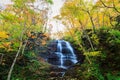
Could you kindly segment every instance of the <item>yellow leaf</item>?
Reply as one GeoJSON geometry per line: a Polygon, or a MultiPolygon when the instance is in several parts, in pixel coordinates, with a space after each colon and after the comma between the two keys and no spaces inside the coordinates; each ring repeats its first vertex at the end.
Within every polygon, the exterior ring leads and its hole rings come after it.
{"type": "Polygon", "coordinates": [[[1,31],[0,34],[0,39],[8,38],[8,36],[6,32],[5,31],[1,31]]]}
{"type": "Polygon", "coordinates": [[[12,42],[4,42],[2,45],[7,48],[8,47],[10,47],[11,43],[12,42]]]}
{"type": "Polygon", "coordinates": [[[101,52],[99,51],[95,51],[93,52],[88,52],[84,53],[84,55],[93,56],[100,56],[101,54],[101,52]]]}
{"type": "Polygon", "coordinates": [[[2,45],[0,45],[0,48],[6,48],[2,45]]]}

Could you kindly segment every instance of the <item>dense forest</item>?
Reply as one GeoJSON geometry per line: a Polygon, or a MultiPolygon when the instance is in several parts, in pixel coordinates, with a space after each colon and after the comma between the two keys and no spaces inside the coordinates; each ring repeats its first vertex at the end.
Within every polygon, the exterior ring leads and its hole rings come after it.
{"type": "MultiPolygon", "coordinates": [[[[61,39],[70,42],[73,47],[75,51],[75,53],[80,60],[80,63],[76,63],[75,65],[68,69],[62,77],[56,76],[53,77],[53,72],[51,69],[52,65],[48,63],[45,59],[41,57],[41,54],[46,54],[50,51],[48,46],[51,42],[52,41],[56,40],[51,38],[50,30],[45,25],[48,19],[47,15],[49,7],[41,10],[35,8],[31,5],[36,1],[34,0],[12,0],[15,4],[7,5],[5,9],[0,8],[0,80],[120,80],[120,24],[120,0],[98,0],[95,2],[92,0],[66,0],[64,4],[61,9],[60,15],[55,16],[54,18],[60,20],[65,26],[65,31],[56,33],[60,40],[61,39]]],[[[51,0],[41,0],[41,5],[43,4],[48,5],[52,5],[55,3],[51,0]]]]}

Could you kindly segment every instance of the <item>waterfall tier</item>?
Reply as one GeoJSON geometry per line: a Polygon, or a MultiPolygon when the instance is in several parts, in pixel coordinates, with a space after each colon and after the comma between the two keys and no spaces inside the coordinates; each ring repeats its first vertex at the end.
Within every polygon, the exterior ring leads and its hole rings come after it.
{"type": "Polygon", "coordinates": [[[62,40],[56,40],[56,41],[52,43],[50,47],[51,47],[50,51],[51,51],[50,55],[49,55],[47,60],[50,64],[58,66],[60,68],[66,69],[78,62],[77,59],[77,58],[72,47],[69,42],[62,40]]]}

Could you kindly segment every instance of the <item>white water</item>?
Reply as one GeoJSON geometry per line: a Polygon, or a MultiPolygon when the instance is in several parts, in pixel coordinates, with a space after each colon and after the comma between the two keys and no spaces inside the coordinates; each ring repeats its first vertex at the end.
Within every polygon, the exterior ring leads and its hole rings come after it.
{"type": "Polygon", "coordinates": [[[64,68],[68,68],[70,66],[72,65],[66,66],[64,64],[66,60],[68,60],[73,61],[70,63],[74,64],[78,62],[77,59],[77,58],[74,52],[72,47],[71,46],[69,42],[62,40],[57,40],[58,42],[57,48],[60,55],[61,55],[60,58],[61,56],[60,60],[61,58],[60,62],[61,60],[61,65],[59,65],[59,67],[64,68]],[[67,49],[71,51],[68,53],[63,53],[63,48],[67,48],[67,49]],[[63,47],[62,44],[66,45],[66,47],[63,47]],[[60,53],[59,51],[60,49],[60,53]]]}
{"type": "Polygon", "coordinates": [[[58,40],[55,42],[57,45],[56,44],[57,50],[51,54],[54,55],[50,58],[48,58],[48,62],[59,67],[60,68],[66,69],[72,66],[76,63],[78,62],[77,59],[77,58],[72,47],[69,42],[62,40],[58,40]]]}
{"type": "Polygon", "coordinates": [[[67,47],[70,49],[72,56],[70,57],[74,59],[72,59],[73,63],[77,63],[78,62],[76,58],[76,54],[75,56],[73,49],[70,44],[70,43],[66,41],[67,47]]]}
{"type": "Polygon", "coordinates": [[[62,50],[62,48],[61,41],[58,40],[57,48],[60,53],[62,50]]]}

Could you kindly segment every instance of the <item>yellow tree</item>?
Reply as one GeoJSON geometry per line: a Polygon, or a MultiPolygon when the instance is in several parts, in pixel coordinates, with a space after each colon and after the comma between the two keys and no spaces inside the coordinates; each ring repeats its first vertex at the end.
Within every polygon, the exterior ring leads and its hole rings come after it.
{"type": "Polygon", "coordinates": [[[95,5],[96,9],[97,8],[99,16],[98,19],[99,17],[100,26],[103,26],[114,27],[116,23],[115,16],[116,18],[119,14],[120,16],[120,9],[119,0],[98,0],[96,4],[95,5]]]}
{"type": "MultiPolygon", "coordinates": [[[[39,12],[41,11],[35,12],[35,10],[30,8],[32,7],[28,4],[34,4],[32,3],[36,0],[13,0],[14,4],[12,5],[7,5],[7,7],[4,11],[0,12],[0,34],[1,32],[0,37],[0,51],[1,53],[6,55],[8,53],[6,49],[4,53],[3,50],[3,48],[7,48],[5,47],[6,45],[12,47],[12,52],[16,52],[16,54],[13,62],[11,66],[10,70],[8,74],[7,80],[10,80],[12,71],[13,71],[14,66],[16,62],[18,56],[20,52],[24,53],[24,49],[26,45],[29,33],[30,32],[41,32],[44,24],[44,19],[42,12],[43,11],[39,12]],[[11,42],[8,44],[9,43],[5,43],[5,41],[7,42],[11,42]],[[26,42],[24,45],[23,42],[26,42]],[[1,47],[2,45],[2,49],[1,47]]],[[[44,43],[46,42],[42,42],[42,45],[46,44],[44,43]]],[[[45,0],[42,1],[46,2],[45,0]]],[[[48,0],[49,3],[50,0],[48,0]]],[[[9,48],[8,46],[7,50],[9,48]]],[[[45,16],[45,13],[44,14],[45,16]]]]}

